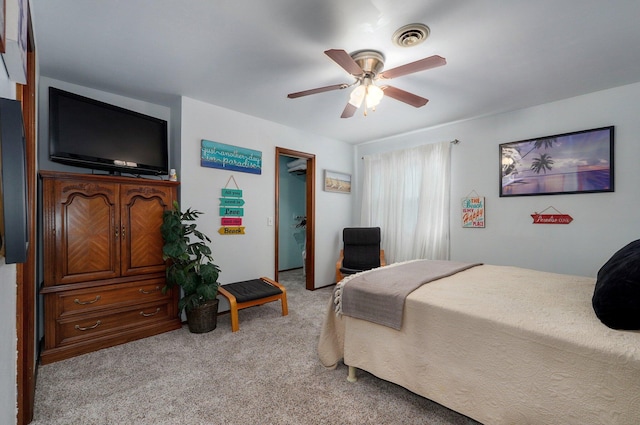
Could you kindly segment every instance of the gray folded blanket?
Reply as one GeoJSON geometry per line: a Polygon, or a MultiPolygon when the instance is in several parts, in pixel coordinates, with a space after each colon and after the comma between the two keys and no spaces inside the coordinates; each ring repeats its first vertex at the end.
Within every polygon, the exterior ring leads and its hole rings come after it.
{"type": "Polygon", "coordinates": [[[348,276],[338,284],[334,293],[334,299],[337,313],[365,320],[399,330],[401,329],[403,312],[405,300],[408,295],[423,284],[451,275],[483,263],[468,263],[440,260],[413,260],[405,262],[397,263],[348,276]]]}

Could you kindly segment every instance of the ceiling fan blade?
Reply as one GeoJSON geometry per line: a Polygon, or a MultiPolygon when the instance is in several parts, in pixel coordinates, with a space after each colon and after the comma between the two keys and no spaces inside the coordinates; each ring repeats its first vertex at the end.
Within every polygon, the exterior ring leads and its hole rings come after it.
{"type": "Polygon", "coordinates": [[[356,76],[362,75],[364,72],[362,69],[353,59],[346,51],[338,49],[331,49],[323,52],[328,56],[335,62],[344,69],[350,74],[356,76]]]}
{"type": "Polygon", "coordinates": [[[435,55],[420,60],[387,70],[379,74],[379,78],[390,79],[409,74],[445,65],[447,60],[437,55],[435,55]]]}
{"type": "Polygon", "coordinates": [[[380,88],[383,90],[385,96],[388,96],[397,100],[408,104],[417,108],[424,106],[428,101],[428,99],[424,98],[400,89],[390,86],[384,86],[380,88]]]}
{"type": "Polygon", "coordinates": [[[341,118],[349,118],[353,116],[358,108],[350,103],[347,103],[347,104],[341,116],[341,118]]]}
{"type": "Polygon", "coordinates": [[[343,89],[349,87],[349,84],[341,83],[343,84],[338,84],[307,90],[288,94],[287,97],[291,99],[305,96],[334,90],[343,89]]]}

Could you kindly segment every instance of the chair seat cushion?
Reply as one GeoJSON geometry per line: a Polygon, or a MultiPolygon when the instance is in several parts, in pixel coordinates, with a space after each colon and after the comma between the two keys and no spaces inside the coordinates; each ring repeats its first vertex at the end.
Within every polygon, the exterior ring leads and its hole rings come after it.
{"type": "Polygon", "coordinates": [[[260,279],[254,279],[250,280],[222,285],[226,290],[236,297],[237,303],[242,303],[272,296],[282,294],[281,290],[275,286],[271,285],[260,279]]]}

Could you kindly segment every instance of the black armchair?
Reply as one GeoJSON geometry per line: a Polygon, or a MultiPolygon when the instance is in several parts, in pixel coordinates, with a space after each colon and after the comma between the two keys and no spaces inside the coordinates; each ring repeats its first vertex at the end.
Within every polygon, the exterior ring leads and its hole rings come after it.
{"type": "Polygon", "coordinates": [[[381,236],[380,227],[355,227],[355,228],[343,228],[343,248],[340,252],[340,256],[336,264],[336,283],[342,280],[344,276],[386,265],[384,257],[384,250],[380,250],[381,236]]]}

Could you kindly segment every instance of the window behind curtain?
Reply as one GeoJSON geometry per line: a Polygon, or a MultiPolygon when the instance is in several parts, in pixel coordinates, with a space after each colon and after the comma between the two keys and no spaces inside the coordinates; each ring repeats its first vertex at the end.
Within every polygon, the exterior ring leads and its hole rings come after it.
{"type": "Polygon", "coordinates": [[[382,245],[388,263],[418,259],[449,259],[450,142],[442,142],[409,149],[373,155],[364,157],[364,174],[361,219],[361,226],[380,226],[382,231],[382,245]]]}

